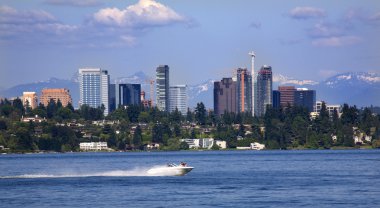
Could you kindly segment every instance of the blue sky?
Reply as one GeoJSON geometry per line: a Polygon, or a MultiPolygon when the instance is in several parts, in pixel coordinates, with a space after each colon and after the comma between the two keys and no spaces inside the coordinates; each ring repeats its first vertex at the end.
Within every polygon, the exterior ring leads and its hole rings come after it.
{"type": "Polygon", "coordinates": [[[265,64],[272,66],[274,73],[282,74],[300,79],[310,79],[318,81],[339,73],[355,71],[374,72],[380,73],[380,2],[375,0],[339,0],[303,1],[271,0],[264,1],[236,0],[164,0],[160,1],[144,0],[139,1],[113,0],[29,0],[0,0],[0,87],[10,87],[17,84],[45,80],[51,77],[69,78],[81,67],[100,67],[108,70],[112,78],[127,76],[140,70],[153,77],[156,67],[161,64],[169,64],[171,84],[197,84],[210,78],[219,79],[233,75],[231,70],[241,67],[250,67],[249,51],[254,50],[256,54],[256,69],[265,64]]]}

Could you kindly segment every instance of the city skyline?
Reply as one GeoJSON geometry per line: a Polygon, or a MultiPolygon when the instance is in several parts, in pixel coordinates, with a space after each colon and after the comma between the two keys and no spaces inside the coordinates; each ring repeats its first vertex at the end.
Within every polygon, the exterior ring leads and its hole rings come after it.
{"type": "Polygon", "coordinates": [[[248,52],[254,50],[256,54],[256,69],[265,64],[273,66],[278,73],[302,79],[322,80],[330,75],[352,71],[379,72],[379,40],[375,39],[380,29],[380,5],[375,1],[317,1],[305,1],[301,2],[291,1],[272,2],[238,1],[231,2],[225,1],[197,1],[181,2],[169,0],[165,1],[103,1],[91,0],[83,1],[39,0],[25,2],[4,0],[0,5],[1,26],[5,32],[0,35],[1,77],[1,87],[6,88],[22,83],[55,77],[70,78],[79,67],[94,66],[112,71],[113,77],[119,77],[142,71],[153,77],[157,65],[166,64],[170,65],[174,84],[195,84],[199,79],[199,74],[216,80],[229,76],[232,70],[239,67],[250,68],[250,59],[248,52]],[[21,80],[19,74],[24,74],[21,80]]]}

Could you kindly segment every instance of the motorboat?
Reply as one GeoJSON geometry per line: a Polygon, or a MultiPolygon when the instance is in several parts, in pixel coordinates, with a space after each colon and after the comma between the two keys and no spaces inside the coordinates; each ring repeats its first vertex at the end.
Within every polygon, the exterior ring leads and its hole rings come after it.
{"type": "Polygon", "coordinates": [[[186,164],[187,163],[182,162],[178,165],[173,163],[170,163],[165,166],[157,166],[152,168],[147,171],[148,174],[154,176],[181,176],[185,175],[191,171],[194,167],[191,167],[186,164]]]}

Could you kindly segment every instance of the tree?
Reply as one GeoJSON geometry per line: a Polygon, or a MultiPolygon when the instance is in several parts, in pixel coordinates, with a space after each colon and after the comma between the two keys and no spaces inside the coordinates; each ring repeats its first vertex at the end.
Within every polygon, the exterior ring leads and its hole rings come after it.
{"type": "Polygon", "coordinates": [[[193,122],[193,114],[190,110],[190,108],[188,108],[186,116],[186,121],[191,122],[193,122]]]}
{"type": "Polygon", "coordinates": [[[182,150],[188,150],[189,149],[189,145],[184,141],[180,143],[180,145],[179,149],[182,150]]]}
{"type": "Polygon", "coordinates": [[[155,124],[152,129],[152,142],[159,143],[163,143],[163,134],[162,125],[158,124],[155,124]]]}
{"type": "Polygon", "coordinates": [[[4,120],[0,120],[0,130],[7,130],[8,127],[7,126],[6,122],[4,120]]]}
{"type": "Polygon", "coordinates": [[[171,122],[177,124],[181,123],[182,117],[182,115],[180,111],[179,112],[177,108],[172,112],[170,114],[170,118],[171,122]]]}
{"type": "Polygon", "coordinates": [[[72,112],[74,112],[74,108],[72,104],[69,102],[66,107],[68,109],[72,112]]]}
{"type": "Polygon", "coordinates": [[[210,148],[213,150],[218,150],[221,148],[214,142],[213,146],[210,148]]]}
{"type": "Polygon", "coordinates": [[[131,105],[127,107],[127,114],[130,121],[130,122],[135,123],[139,122],[138,121],[139,116],[140,112],[140,107],[137,105],[131,105]]]}
{"type": "Polygon", "coordinates": [[[60,119],[64,120],[72,118],[71,117],[72,113],[70,109],[65,107],[62,107],[58,109],[56,113],[56,116],[60,119]]]}
{"type": "Polygon", "coordinates": [[[181,135],[181,129],[179,125],[177,124],[174,125],[174,131],[173,129],[175,137],[180,137],[181,135]]]}
{"type": "Polygon", "coordinates": [[[47,116],[48,119],[53,118],[53,115],[54,117],[57,110],[57,106],[54,100],[52,99],[50,99],[46,108],[47,116]]]}
{"type": "Polygon", "coordinates": [[[201,125],[205,125],[206,121],[206,110],[204,105],[202,101],[201,103],[197,103],[197,106],[195,110],[195,119],[197,123],[197,124],[201,125]]]}
{"type": "Polygon", "coordinates": [[[135,130],[134,132],[133,139],[133,145],[138,148],[141,146],[142,142],[142,130],[140,126],[141,125],[138,125],[135,130]]]}
{"type": "Polygon", "coordinates": [[[20,98],[16,98],[15,100],[14,98],[12,105],[15,109],[19,111],[20,115],[19,113],[20,117],[22,115],[24,115],[25,111],[22,101],[20,98]]]}

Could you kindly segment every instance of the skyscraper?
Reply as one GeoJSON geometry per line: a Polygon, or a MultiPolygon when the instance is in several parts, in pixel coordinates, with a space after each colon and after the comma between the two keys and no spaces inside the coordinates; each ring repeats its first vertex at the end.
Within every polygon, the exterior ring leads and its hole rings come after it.
{"type": "Polygon", "coordinates": [[[186,85],[177,85],[173,86],[170,86],[170,112],[172,112],[176,109],[181,112],[182,115],[185,115],[187,112],[187,107],[188,109],[187,102],[187,96],[186,85]]]}
{"type": "Polygon", "coordinates": [[[110,78],[107,70],[102,70],[99,68],[83,68],[79,70],[79,75],[80,97],[79,105],[87,105],[95,108],[104,105],[104,115],[108,115],[109,111],[109,80],[110,78]]]}
{"type": "Polygon", "coordinates": [[[214,82],[214,113],[219,116],[223,114],[224,114],[225,111],[230,112],[236,113],[237,111],[236,100],[237,96],[236,89],[236,82],[233,81],[232,78],[224,78],[220,81],[218,81],[214,82]]]}
{"type": "Polygon", "coordinates": [[[168,65],[161,65],[157,67],[156,72],[156,101],[158,109],[162,111],[168,111],[169,109],[170,102],[169,97],[169,69],[168,65]]]}
{"type": "Polygon", "coordinates": [[[252,87],[252,78],[247,69],[245,68],[238,68],[236,71],[237,78],[236,83],[237,103],[237,108],[238,112],[251,112],[252,108],[252,91],[251,93],[252,87]]]}
{"type": "Polygon", "coordinates": [[[116,107],[118,108],[121,106],[135,105],[139,105],[141,104],[141,100],[140,95],[141,97],[141,85],[139,84],[116,84],[116,107]]]}
{"type": "Polygon", "coordinates": [[[254,113],[258,116],[263,116],[265,113],[268,105],[272,106],[273,105],[272,98],[273,98],[272,91],[272,70],[271,66],[263,65],[265,66],[262,66],[259,72],[258,71],[256,86],[256,113],[254,113]]]}

